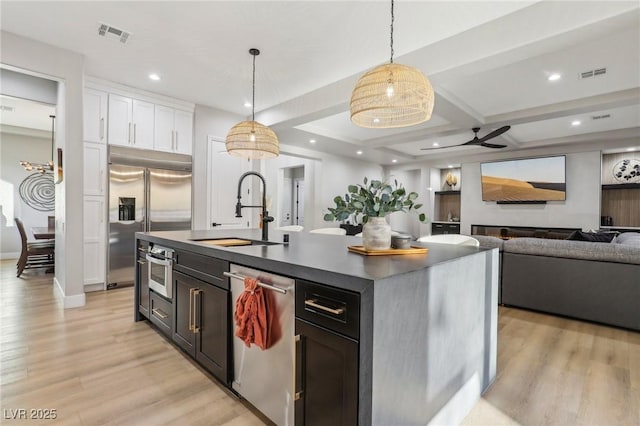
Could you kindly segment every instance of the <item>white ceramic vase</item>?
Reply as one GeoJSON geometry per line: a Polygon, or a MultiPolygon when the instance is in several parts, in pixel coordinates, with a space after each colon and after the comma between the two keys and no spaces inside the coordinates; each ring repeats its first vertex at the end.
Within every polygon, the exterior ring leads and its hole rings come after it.
{"type": "Polygon", "coordinates": [[[365,250],[383,250],[391,248],[391,226],[386,222],[385,217],[369,217],[367,223],[364,224],[363,229],[363,245],[365,250]]]}

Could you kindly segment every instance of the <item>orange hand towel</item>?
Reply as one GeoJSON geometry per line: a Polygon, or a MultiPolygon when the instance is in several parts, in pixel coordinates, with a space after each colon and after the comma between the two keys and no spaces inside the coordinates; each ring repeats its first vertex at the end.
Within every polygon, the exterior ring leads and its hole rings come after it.
{"type": "Polygon", "coordinates": [[[236,302],[236,310],[234,318],[236,325],[235,335],[241,338],[248,348],[253,343],[264,350],[269,347],[269,310],[267,306],[264,290],[258,284],[258,280],[246,277],[244,281],[245,290],[238,298],[236,302]]]}

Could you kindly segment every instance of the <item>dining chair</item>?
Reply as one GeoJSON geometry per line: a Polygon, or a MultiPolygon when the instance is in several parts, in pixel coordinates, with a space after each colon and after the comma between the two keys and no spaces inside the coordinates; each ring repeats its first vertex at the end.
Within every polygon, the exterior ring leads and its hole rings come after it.
{"type": "Polygon", "coordinates": [[[28,241],[23,222],[19,219],[15,218],[16,225],[20,234],[22,247],[20,256],[17,263],[17,277],[20,277],[25,269],[46,268],[53,270],[55,263],[55,240],[37,241],[28,241]]]}
{"type": "Polygon", "coordinates": [[[288,226],[283,226],[275,228],[275,230],[281,231],[294,232],[301,232],[304,228],[303,226],[297,225],[286,225],[288,226]]]}
{"type": "Polygon", "coordinates": [[[316,234],[320,234],[339,235],[346,235],[346,230],[342,228],[337,228],[333,227],[335,228],[320,228],[309,231],[309,233],[316,234]]]}
{"type": "Polygon", "coordinates": [[[464,235],[456,234],[442,234],[440,235],[434,235],[424,236],[417,239],[417,242],[427,242],[449,244],[463,245],[479,247],[479,241],[472,237],[464,235]]]}

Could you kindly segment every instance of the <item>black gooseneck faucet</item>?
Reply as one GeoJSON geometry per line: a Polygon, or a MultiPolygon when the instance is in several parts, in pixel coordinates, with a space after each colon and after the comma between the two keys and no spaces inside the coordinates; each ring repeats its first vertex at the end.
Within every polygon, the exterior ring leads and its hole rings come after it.
{"type": "Polygon", "coordinates": [[[262,208],[262,241],[268,241],[268,223],[274,221],[274,218],[268,215],[268,211],[266,209],[266,182],[264,178],[260,173],[250,171],[243,174],[240,178],[238,184],[237,201],[236,208],[236,217],[242,217],[241,212],[242,208],[262,208]],[[241,186],[244,179],[249,175],[253,175],[258,177],[262,181],[263,189],[262,206],[241,205],[241,186]]]}

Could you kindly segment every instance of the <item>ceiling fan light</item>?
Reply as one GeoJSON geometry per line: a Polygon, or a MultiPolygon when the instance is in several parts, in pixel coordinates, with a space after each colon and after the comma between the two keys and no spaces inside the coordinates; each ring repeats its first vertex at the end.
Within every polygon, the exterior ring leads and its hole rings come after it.
{"type": "Polygon", "coordinates": [[[351,96],[350,109],[351,119],[353,123],[361,127],[370,128],[391,128],[411,126],[427,121],[431,118],[434,105],[434,91],[429,81],[422,72],[415,68],[397,63],[389,63],[377,67],[364,74],[357,82],[351,96]]]}
{"type": "Polygon", "coordinates": [[[277,157],[279,154],[279,142],[275,133],[268,127],[256,121],[242,121],[231,128],[226,138],[226,150],[231,156],[253,159],[268,159],[277,157]]]}

